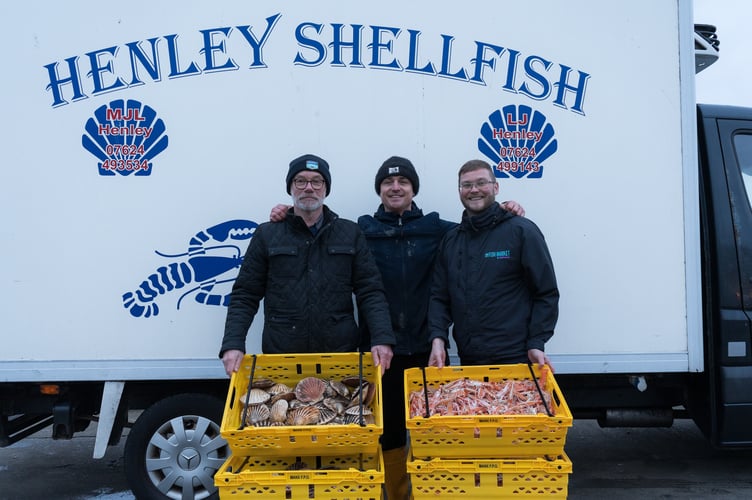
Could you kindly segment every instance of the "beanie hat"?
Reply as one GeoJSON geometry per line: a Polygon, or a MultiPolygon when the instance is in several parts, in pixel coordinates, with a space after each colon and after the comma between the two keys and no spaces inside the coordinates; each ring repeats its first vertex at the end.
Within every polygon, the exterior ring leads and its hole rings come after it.
{"type": "Polygon", "coordinates": [[[328,164],[324,159],[312,154],[306,154],[291,161],[289,166],[289,170],[286,179],[287,193],[291,195],[291,183],[296,174],[304,170],[306,170],[320,173],[323,177],[326,184],[326,195],[329,195],[331,188],[331,178],[328,164]]]}
{"type": "Polygon", "coordinates": [[[391,176],[402,176],[406,178],[411,182],[414,194],[417,195],[419,188],[419,177],[413,165],[408,159],[397,156],[392,156],[384,162],[377,172],[375,179],[375,189],[377,194],[380,194],[380,186],[383,180],[391,176]]]}

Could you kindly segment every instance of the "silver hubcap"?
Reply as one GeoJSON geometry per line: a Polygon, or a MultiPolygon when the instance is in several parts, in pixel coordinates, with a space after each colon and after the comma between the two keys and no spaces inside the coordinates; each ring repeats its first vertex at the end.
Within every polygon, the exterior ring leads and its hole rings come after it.
{"type": "Polygon", "coordinates": [[[230,452],[226,442],[221,436],[217,425],[209,419],[199,416],[188,415],[174,418],[160,427],[150,439],[146,452],[146,466],[148,475],[154,486],[168,498],[182,500],[207,498],[216,491],[213,481],[214,475],[228,457],[230,452]]]}

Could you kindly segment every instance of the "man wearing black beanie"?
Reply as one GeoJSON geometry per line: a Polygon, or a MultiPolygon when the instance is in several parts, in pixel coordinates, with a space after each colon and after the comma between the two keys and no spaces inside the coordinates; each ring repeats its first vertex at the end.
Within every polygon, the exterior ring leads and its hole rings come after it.
{"type": "Polygon", "coordinates": [[[331,188],[331,177],[328,163],[317,155],[307,154],[291,160],[286,178],[286,191],[293,196],[293,204],[282,223],[265,223],[258,226],[249,245],[233,288],[226,318],[224,335],[219,354],[228,375],[238,370],[244,354],[247,333],[262,299],[264,299],[264,324],[262,336],[262,350],[264,354],[357,352],[363,344],[355,317],[352,297],[354,293],[362,322],[372,333],[369,344],[374,362],[383,371],[389,369],[394,341],[387,303],[380,275],[362,232],[354,222],[340,218],[323,203],[331,188]]]}
{"type": "MultiPolygon", "coordinates": [[[[457,224],[443,219],[435,212],[424,214],[413,201],[420,188],[419,177],[411,160],[394,155],[383,162],[375,175],[375,189],[382,202],[373,216],[363,215],[357,221],[365,235],[382,277],[390,310],[392,327],[396,340],[391,366],[382,379],[384,429],[381,440],[385,466],[385,487],[388,500],[407,500],[410,496],[406,465],[406,429],[403,373],[406,368],[427,366],[431,348],[427,320],[427,315],[434,260],[443,236],[457,224]]],[[[518,203],[510,201],[501,206],[516,215],[525,215],[518,203]]],[[[361,324],[365,338],[370,334],[368,325],[361,324]]]]}
{"type": "Polygon", "coordinates": [[[386,178],[396,176],[402,176],[409,180],[412,186],[413,196],[417,195],[419,190],[419,177],[412,163],[408,159],[397,156],[392,156],[383,162],[377,173],[375,179],[375,188],[377,195],[381,195],[381,184],[386,178]]]}

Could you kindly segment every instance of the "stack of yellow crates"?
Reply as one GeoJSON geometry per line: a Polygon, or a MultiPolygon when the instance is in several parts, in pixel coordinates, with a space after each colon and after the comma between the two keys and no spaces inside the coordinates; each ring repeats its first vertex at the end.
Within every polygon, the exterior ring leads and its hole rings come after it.
{"type": "MultiPolygon", "coordinates": [[[[564,452],[566,434],[573,421],[572,415],[552,374],[524,364],[504,365],[414,368],[405,371],[405,390],[406,422],[409,433],[410,456],[407,465],[414,500],[441,498],[484,500],[493,499],[540,498],[563,499],[567,497],[568,480],[572,470],[572,463],[564,452]],[[536,380],[540,389],[551,395],[550,414],[513,414],[437,415],[415,414],[418,407],[425,411],[431,390],[460,385],[451,383],[460,380],[496,382],[536,380]]],[[[470,396],[453,394],[462,404],[472,407],[478,403],[470,396]]]]}
{"type": "Polygon", "coordinates": [[[246,355],[239,371],[232,376],[220,431],[229,444],[232,454],[215,475],[215,485],[219,488],[220,498],[289,500],[318,499],[381,500],[384,478],[383,458],[378,440],[383,432],[383,419],[380,369],[375,367],[370,353],[333,353],[328,354],[258,355],[246,355]],[[293,387],[307,376],[330,380],[357,377],[372,384],[376,390],[370,405],[374,423],[261,426],[243,425],[245,405],[242,396],[248,393],[249,381],[267,379],[293,387]]]}

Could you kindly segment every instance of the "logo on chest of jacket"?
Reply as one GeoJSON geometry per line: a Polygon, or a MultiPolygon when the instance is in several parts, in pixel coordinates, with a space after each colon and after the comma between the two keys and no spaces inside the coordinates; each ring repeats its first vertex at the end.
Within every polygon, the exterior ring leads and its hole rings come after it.
{"type": "Polygon", "coordinates": [[[511,250],[498,250],[496,251],[492,251],[484,253],[484,258],[501,260],[502,259],[511,259],[511,250]]]}

